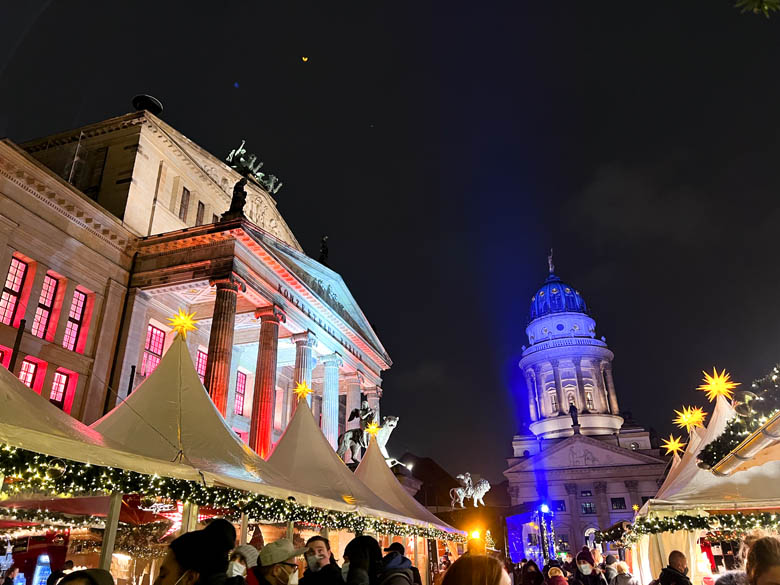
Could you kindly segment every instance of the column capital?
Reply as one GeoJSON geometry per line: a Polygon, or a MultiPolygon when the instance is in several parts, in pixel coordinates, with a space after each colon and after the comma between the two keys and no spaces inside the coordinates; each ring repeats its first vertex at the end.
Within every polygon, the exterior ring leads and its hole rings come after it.
{"type": "Polygon", "coordinates": [[[309,347],[313,347],[316,342],[316,335],[312,331],[308,330],[304,332],[292,335],[291,339],[293,343],[299,346],[304,345],[309,347]]]}
{"type": "Polygon", "coordinates": [[[604,493],[605,494],[607,490],[607,483],[605,482],[594,482],[594,491],[598,494],[604,493]]]}
{"type": "Polygon", "coordinates": [[[264,322],[267,321],[272,321],[278,323],[286,323],[286,312],[276,304],[265,307],[255,308],[254,315],[255,319],[259,319],[264,322]]]}
{"type": "Polygon", "coordinates": [[[318,359],[324,366],[337,367],[337,368],[343,365],[343,360],[341,355],[334,352],[334,353],[323,356],[318,359]]]}
{"type": "Polygon", "coordinates": [[[638,488],[638,481],[636,480],[626,480],[624,483],[627,489],[631,491],[632,490],[637,490],[638,488]]]}
{"type": "Polygon", "coordinates": [[[365,382],[365,378],[363,373],[357,370],[353,372],[348,372],[343,374],[342,377],[346,382],[351,383],[356,383],[361,385],[365,382]]]}
{"type": "Polygon", "coordinates": [[[550,361],[551,365],[553,368],[557,368],[558,367],[560,362],[559,361],[558,359],[551,359],[550,361]]]}
{"type": "Polygon", "coordinates": [[[244,293],[247,288],[246,283],[243,279],[234,273],[232,273],[222,278],[215,278],[209,279],[209,285],[219,288],[231,290],[236,292],[240,289],[244,293]]]}
{"type": "Polygon", "coordinates": [[[383,390],[379,385],[367,388],[364,392],[367,396],[371,396],[375,395],[378,398],[382,398],[383,392],[383,390]]]}
{"type": "Polygon", "coordinates": [[[565,483],[564,486],[568,495],[576,495],[578,490],[578,485],[575,483],[565,483]]]}

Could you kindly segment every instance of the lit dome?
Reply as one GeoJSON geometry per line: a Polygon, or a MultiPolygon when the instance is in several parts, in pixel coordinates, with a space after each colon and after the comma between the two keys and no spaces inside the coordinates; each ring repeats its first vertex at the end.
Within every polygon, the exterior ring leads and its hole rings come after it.
{"type": "Polygon", "coordinates": [[[587,306],[579,292],[569,285],[561,281],[561,279],[551,272],[545,282],[532,298],[530,308],[530,321],[553,313],[575,312],[587,314],[587,306]]]}

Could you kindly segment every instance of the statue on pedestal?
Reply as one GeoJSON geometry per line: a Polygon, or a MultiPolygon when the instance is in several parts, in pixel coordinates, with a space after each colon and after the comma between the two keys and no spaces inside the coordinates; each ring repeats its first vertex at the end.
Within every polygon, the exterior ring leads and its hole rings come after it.
{"type": "Polygon", "coordinates": [[[578,410],[574,403],[570,403],[569,412],[570,415],[572,420],[572,426],[577,427],[579,426],[578,417],[578,410]]]}
{"type": "Polygon", "coordinates": [[[490,484],[486,479],[481,479],[475,484],[472,483],[471,473],[467,472],[466,473],[457,475],[456,478],[462,486],[450,489],[451,505],[453,510],[458,503],[461,508],[465,508],[464,500],[472,499],[475,509],[480,504],[485,505],[483,500],[484,496],[491,488],[490,484]]]}
{"type": "Polygon", "coordinates": [[[247,193],[245,189],[247,182],[247,177],[242,177],[234,186],[233,193],[229,210],[223,214],[222,219],[227,220],[239,218],[244,216],[243,210],[246,203],[247,193]]]}

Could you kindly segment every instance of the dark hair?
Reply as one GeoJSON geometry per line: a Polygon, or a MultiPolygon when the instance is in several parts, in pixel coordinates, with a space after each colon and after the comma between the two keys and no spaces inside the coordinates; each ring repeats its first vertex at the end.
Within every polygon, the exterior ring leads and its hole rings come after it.
{"type": "Polygon", "coordinates": [[[780,539],[772,536],[768,536],[759,539],[753,544],[749,551],[747,556],[746,573],[750,584],[755,585],[759,577],[773,566],[780,565],[780,539]]]}
{"type": "Polygon", "coordinates": [[[481,555],[467,555],[461,557],[447,570],[441,585],[499,585],[503,572],[503,567],[501,562],[497,558],[481,555]]]}
{"type": "Polygon", "coordinates": [[[358,536],[348,543],[344,551],[343,556],[349,559],[351,566],[356,565],[355,561],[362,563],[368,560],[368,569],[369,579],[372,584],[375,582],[380,572],[382,561],[382,550],[377,540],[372,537],[363,535],[365,536],[358,536]]]}
{"type": "Polygon", "coordinates": [[[75,563],[71,560],[66,560],[64,563],[63,567],[67,569],[68,568],[73,568],[74,564],[75,563]]]}
{"type": "Polygon", "coordinates": [[[227,521],[223,519],[216,519],[206,526],[203,530],[186,533],[177,538],[169,545],[179,565],[185,570],[192,570],[198,572],[203,577],[226,572],[228,565],[228,553],[235,547],[236,533],[235,528],[227,521]]]}
{"type": "Polygon", "coordinates": [[[309,546],[311,543],[319,541],[324,542],[327,549],[327,550],[331,550],[331,547],[329,539],[319,535],[315,535],[310,538],[306,541],[306,546],[309,546]]]}
{"type": "Polygon", "coordinates": [[[669,554],[668,563],[670,567],[676,568],[678,565],[687,560],[685,554],[678,550],[674,550],[669,554]]]}

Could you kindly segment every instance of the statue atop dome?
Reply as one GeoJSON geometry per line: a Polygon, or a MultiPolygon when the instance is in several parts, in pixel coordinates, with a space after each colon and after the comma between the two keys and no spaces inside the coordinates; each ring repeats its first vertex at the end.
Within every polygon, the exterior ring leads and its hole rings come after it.
{"type": "Polygon", "coordinates": [[[553,248],[551,248],[547,258],[548,262],[549,273],[551,274],[555,273],[554,272],[553,253],[553,248]]]}

